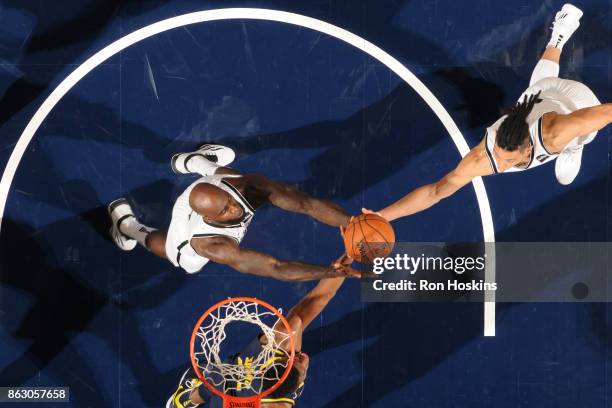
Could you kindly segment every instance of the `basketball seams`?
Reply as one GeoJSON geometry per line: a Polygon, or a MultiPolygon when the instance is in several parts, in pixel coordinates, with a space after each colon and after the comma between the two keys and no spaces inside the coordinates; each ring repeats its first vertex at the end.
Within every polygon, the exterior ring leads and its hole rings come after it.
{"type": "Polygon", "coordinates": [[[353,255],[357,253],[356,251],[354,238],[355,236],[356,227],[353,222],[352,225],[352,234],[350,244],[352,248],[353,255]]]}
{"type": "Polygon", "coordinates": [[[344,242],[347,253],[349,255],[359,262],[372,262],[370,258],[378,254],[372,242],[380,242],[385,244],[386,248],[385,252],[393,248],[395,241],[395,234],[391,225],[382,217],[372,214],[363,214],[354,218],[346,227],[344,242]],[[377,222],[380,226],[376,226],[377,222]]]}
{"type": "MultiPolygon", "coordinates": [[[[363,221],[369,226],[371,230],[372,230],[381,237],[384,241],[386,248],[390,252],[392,251],[392,247],[391,244],[386,238],[379,230],[379,229],[374,226],[368,222],[368,218],[364,217],[363,221]]],[[[377,221],[383,225],[387,225],[376,218],[374,218],[373,221],[377,221]]]]}
{"type": "MultiPolygon", "coordinates": [[[[368,241],[367,242],[365,231],[364,233],[362,222],[365,220],[361,219],[358,219],[358,224],[361,232],[362,238],[362,243],[367,246],[368,252],[370,254],[371,254],[375,251],[372,251],[372,249],[368,241]]],[[[359,253],[361,254],[359,255],[365,255],[363,254],[359,253]]],[[[362,256],[362,261],[364,260],[362,256]]],[[[369,258],[368,261],[371,261],[369,258]]]]}
{"type": "MultiPolygon", "coordinates": [[[[376,227],[369,223],[367,218],[363,218],[365,219],[363,220],[376,234],[380,235],[386,244],[389,244],[389,242],[386,238],[376,227]]],[[[374,220],[381,222],[379,220],[375,219],[374,220]]],[[[384,223],[383,224],[384,226],[384,223]]]]}

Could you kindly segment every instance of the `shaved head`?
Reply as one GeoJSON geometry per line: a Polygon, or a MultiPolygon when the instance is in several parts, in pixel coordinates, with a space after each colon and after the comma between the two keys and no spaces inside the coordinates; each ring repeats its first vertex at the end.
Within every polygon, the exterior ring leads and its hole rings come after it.
{"type": "Polygon", "coordinates": [[[218,187],[208,183],[198,183],[192,190],[189,197],[189,203],[192,209],[202,215],[213,218],[222,211],[227,203],[229,195],[228,193],[218,187]]]}
{"type": "Polygon", "coordinates": [[[235,201],[233,197],[224,190],[214,185],[207,183],[199,183],[194,187],[190,193],[189,200],[190,207],[199,214],[207,219],[220,222],[226,222],[240,218],[244,213],[242,207],[235,201]]]}

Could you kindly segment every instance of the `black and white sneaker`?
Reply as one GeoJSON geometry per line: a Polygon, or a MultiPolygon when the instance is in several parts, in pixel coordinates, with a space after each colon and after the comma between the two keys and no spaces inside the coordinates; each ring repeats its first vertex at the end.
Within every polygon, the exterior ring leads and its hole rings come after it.
{"type": "Polygon", "coordinates": [[[131,251],[136,247],[137,241],[127,236],[120,231],[120,224],[130,218],[135,219],[135,216],[128,202],[125,198],[120,198],[115,200],[108,205],[108,212],[112,222],[112,225],[109,232],[112,239],[119,248],[125,251],[131,251]]]}
{"type": "Polygon", "coordinates": [[[171,166],[173,171],[178,174],[184,174],[197,173],[189,169],[189,160],[198,156],[205,158],[220,167],[227,166],[233,162],[235,158],[235,152],[230,148],[222,145],[212,144],[204,144],[197,150],[192,152],[180,153],[174,155],[171,160],[171,166]]]}
{"type": "Polygon", "coordinates": [[[202,383],[191,367],[182,376],[177,389],[171,397],[167,400],[166,408],[194,408],[199,406],[201,404],[196,404],[192,402],[190,396],[192,391],[202,385],[202,383]]]}
{"type": "Polygon", "coordinates": [[[583,14],[582,10],[571,4],[565,4],[560,11],[556,13],[555,18],[552,24],[552,35],[549,44],[557,48],[562,48],[563,46],[570,38],[580,25],[580,19],[583,14]]]}

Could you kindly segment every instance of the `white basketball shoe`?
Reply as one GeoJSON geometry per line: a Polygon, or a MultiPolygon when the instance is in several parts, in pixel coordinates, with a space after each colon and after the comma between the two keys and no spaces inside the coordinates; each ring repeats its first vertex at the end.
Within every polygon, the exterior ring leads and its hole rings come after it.
{"type": "Polygon", "coordinates": [[[565,44],[580,25],[580,19],[583,14],[582,10],[571,4],[565,4],[560,11],[556,13],[555,18],[552,24],[552,32],[551,39],[548,45],[557,48],[562,49],[565,44]]]}
{"type": "Polygon", "coordinates": [[[227,166],[233,162],[236,156],[234,150],[225,146],[214,144],[204,144],[197,150],[192,152],[180,153],[174,155],[171,160],[171,166],[173,171],[178,174],[182,174],[199,173],[203,175],[209,175],[201,173],[208,173],[213,174],[215,168],[227,166]],[[214,166],[193,166],[194,168],[189,168],[189,161],[196,157],[200,157],[209,161],[214,166]],[[207,171],[203,171],[202,167],[210,167],[207,171]]]}
{"type": "Polygon", "coordinates": [[[110,236],[119,248],[125,251],[131,251],[136,247],[137,241],[127,236],[121,232],[120,227],[121,223],[130,218],[136,219],[131,207],[125,198],[120,198],[115,200],[108,205],[108,212],[112,222],[112,225],[110,229],[110,236]]]}

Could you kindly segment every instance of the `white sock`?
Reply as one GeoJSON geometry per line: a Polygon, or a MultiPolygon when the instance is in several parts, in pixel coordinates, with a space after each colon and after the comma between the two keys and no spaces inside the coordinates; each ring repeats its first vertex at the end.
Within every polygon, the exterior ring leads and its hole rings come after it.
{"type": "Polygon", "coordinates": [[[138,243],[147,249],[146,240],[148,235],[152,232],[157,230],[140,223],[135,217],[129,217],[124,220],[120,223],[119,228],[120,232],[129,237],[136,240],[138,243]]]}
{"type": "Polygon", "coordinates": [[[566,44],[569,39],[570,39],[571,35],[567,36],[567,35],[560,34],[553,29],[548,45],[547,43],[547,48],[556,48],[560,50],[562,50],[564,45],[566,44]]]}
{"type": "Polygon", "coordinates": [[[191,157],[188,161],[184,162],[185,168],[189,171],[198,173],[203,176],[211,175],[215,174],[216,170],[220,167],[215,163],[198,154],[191,157]]]}
{"type": "Polygon", "coordinates": [[[542,79],[550,77],[558,77],[560,68],[558,63],[547,59],[540,59],[536,65],[532,74],[530,81],[530,86],[531,86],[542,79]]]}

